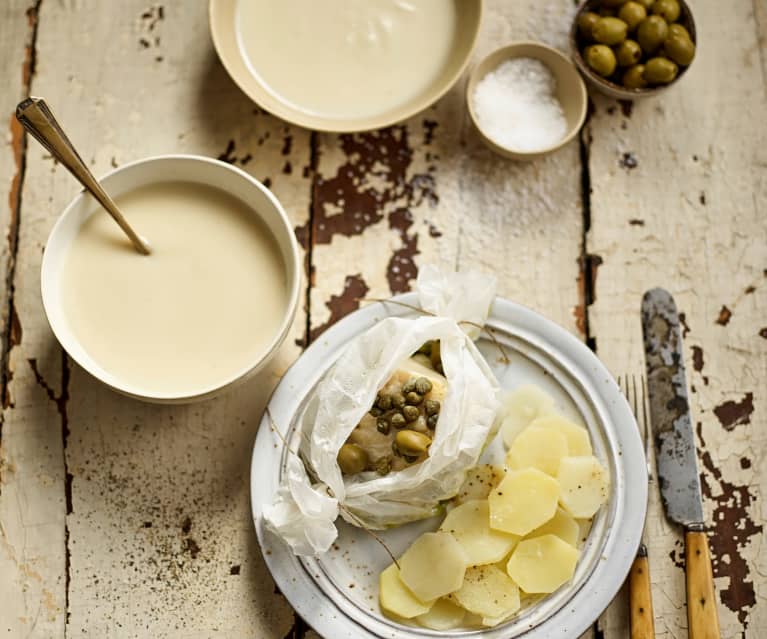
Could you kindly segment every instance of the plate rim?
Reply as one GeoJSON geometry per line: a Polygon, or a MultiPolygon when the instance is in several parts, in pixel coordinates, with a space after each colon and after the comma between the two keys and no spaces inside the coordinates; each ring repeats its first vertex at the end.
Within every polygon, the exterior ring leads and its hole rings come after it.
{"type": "Polygon", "coordinates": [[[218,58],[232,80],[243,93],[260,107],[289,123],[309,129],[329,133],[352,133],[369,131],[397,124],[423,111],[435,103],[454,87],[472,60],[485,14],[484,0],[457,0],[461,2],[474,2],[477,16],[475,25],[469,36],[469,44],[464,58],[454,71],[437,90],[431,90],[408,106],[396,108],[375,116],[334,119],[305,112],[291,106],[268,91],[250,72],[237,44],[236,29],[229,27],[229,19],[236,10],[239,0],[209,0],[208,9],[209,32],[218,58]],[[231,38],[234,44],[226,43],[225,38],[231,38]],[[256,80],[254,85],[247,79],[256,80]],[[231,46],[235,51],[228,51],[231,46]]]}
{"type": "MultiPolygon", "coordinates": [[[[612,453],[620,458],[625,494],[616,496],[622,516],[619,529],[625,534],[606,532],[603,547],[605,554],[612,553],[609,569],[599,561],[576,592],[555,612],[540,623],[516,636],[532,639],[577,636],[592,625],[618,592],[628,573],[640,542],[645,520],[649,487],[647,481],[630,481],[647,475],[644,451],[631,409],[612,375],[591,350],[567,330],[528,307],[497,296],[491,307],[490,317],[531,332],[556,349],[551,357],[567,368],[561,360],[577,365],[581,372],[588,370],[588,384],[584,388],[590,401],[594,402],[593,392],[612,425],[628,420],[634,425],[630,428],[612,428],[610,433],[616,444],[621,444],[619,453],[612,453]],[[579,599],[595,602],[581,607],[574,605],[579,599]],[[564,620],[566,625],[554,627],[564,620]]],[[[288,387],[311,361],[322,357],[327,349],[336,354],[351,334],[359,334],[355,327],[375,317],[377,311],[387,316],[408,315],[408,308],[397,311],[386,310],[384,301],[358,309],[335,323],[305,351],[288,370],[272,395],[260,424],[252,455],[250,481],[252,515],[262,555],[276,583],[291,605],[320,635],[336,637],[341,630],[352,633],[343,636],[373,638],[384,636],[374,633],[349,616],[321,589],[304,562],[297,560],[298,567],[307,576],[311,601],[298,600],[302,586],[297,587],[292,565],[281,564],[268,553],[264,553],[265,535],[276,538],[259,520],[261,502],[258,498],[259,469],[257,461],[262,446],[271,447],[269,416],[277,412],[273,405],[279,403],[296,404],[288,387]],[[323,614],[322,606],[329,606],[335,614],[332,618],[323,614]]],[[[466,636],[492,637],[509,629],[502,625],[497,628],[465,631],[466,636]]],[[[413,628],[411,632],[395,629],[396,636],[440,636],[425,629],[413,628]]],[[[412,292],[390,298],[395,303],[418,304],[418,295],[412,292]]],[[[324,367],[303,380],[301,386],[316,384],[329,367],[324,367]]]]}

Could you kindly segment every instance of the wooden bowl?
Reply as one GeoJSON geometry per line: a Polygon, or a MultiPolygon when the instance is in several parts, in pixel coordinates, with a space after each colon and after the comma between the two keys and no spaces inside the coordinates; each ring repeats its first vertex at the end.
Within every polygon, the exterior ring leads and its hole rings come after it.
{"type": "MultiPolygon", "coordinates": [[[[576,65],[591,86],[604,95],[618,99],[629,100],[656,95],[677,83],[691,65],[684,67],[680,66],[677,77],[670,84],[638,89],[628,89],[597,74],[590,68],[582,57],[581,50],[587,43],[578,35],[577,19],[581,12],[595,10],[601,6],[601,0],[585,0],[579,7],[573,21],[570,33],[570,45],[573,59],[576,65]]],[[[685,0],[678,0],[680,7],[680,16],[677,22],[687,29],[693,42],[697,45],[695,25],[692,12],[685,0]]]]}
{"type": "Polygon", "coordinates": [[[466,99],[470,116],[481,138],[488,147],[503,156],[518,160],[534,160],[557,150],[569,142],[577,134],[584,122],[587,111],[587,93],[585,85],[577,70],[569,58],[557,50],[542,43],[526,41],[511,44],[495,51],[482,60],[471,72],[467,86],[466,99]],[[551,146],[534,151],[528,151],[509,148],[500,145],[485,133],[479,123],[474,109],[473,96],[477,83],[488,73],[492,71],[505,61],[521,57],[525,57],[537,59],[544,63],[556,78],[557,88],[557,97],[562,107],[567,124],[567,133],[561,140],[551,146]]]}

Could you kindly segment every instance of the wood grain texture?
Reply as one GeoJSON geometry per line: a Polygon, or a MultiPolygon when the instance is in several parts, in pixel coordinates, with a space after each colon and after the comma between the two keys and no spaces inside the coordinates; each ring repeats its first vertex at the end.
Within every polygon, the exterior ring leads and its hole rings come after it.
{"type": "MultiPolygon", "coordinates": [[[[766,341],[762,331],[767,314],[767,227],[763,218],[767,186],[765,128],[755,125],[767,116],[767,99],[759,49],[763,44],[751,1],[694,4],[700,42],[697,59],[680,83],[659,97],[622,104],[597,97],[586,132],[591,192],[588,252],[601,257],[589,319],[598,354],[615,375],[644,371],[639,306],[644,291],[660,284],[672,292],[685,319],[686,364],[707,521],[711,524],[711,545],[722,636],[755,639],[767,634],[767,556],[763,551],[765,511],[762,502],[766,493],[767,399],[763,390],[767,372],[766,341]],[[734,69],[721,57],[724,50],[738,63],[734,69]],[[736,41],[725,37],[724,33],[740,33],[736,41]]],[[[652,574],[657,637],[664,639],[687,638],[682,530],[666,523],[655,484],[650,491],[647,535],[652,574]]],[[[625,601],[617,600],[600,621],[606,639],[625,637],[625,601]]]]}
{"type": "Polygon", "coordinates": [[[632,565],[629,576],[630,639],[655,639],[654,620],[649,562],[646,553],[637,556],[632,565]]]}
{"type": "Polygon", "coordinates": [[[711,559],[706,533],[699,531],[686,531],[685,539],[687,610],[689,634],[690,639],[717,639],[721,637],[712,572],[711,559]]]}

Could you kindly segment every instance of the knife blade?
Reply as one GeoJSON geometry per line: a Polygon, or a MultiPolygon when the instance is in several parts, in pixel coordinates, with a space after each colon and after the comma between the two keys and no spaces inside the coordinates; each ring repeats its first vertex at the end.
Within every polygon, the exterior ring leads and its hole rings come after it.
{"type": "Polygon", "coordinates": [[[682,338],[678,313],[673,297],[665,289],[656,288],[644,293],[641,311],[644,339],[650,419],[655,441],[658,484],[665,513],[669,520],[685,527],[687,608],[690,639],[711,639],[720,637],[718,617],[710,555],[706,536],[700,477],[685,374],[682,338]]]}

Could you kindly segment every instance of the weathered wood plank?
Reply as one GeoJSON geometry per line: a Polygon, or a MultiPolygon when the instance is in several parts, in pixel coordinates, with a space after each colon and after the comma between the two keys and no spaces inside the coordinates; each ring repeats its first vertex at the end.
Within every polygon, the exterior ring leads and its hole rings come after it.
{"type": "MultiPolygon", "coordinates": [[[[117,396],[64,359],[45,322],[38,292],[41,249],[58,212],[77,191],[76,183],[36,145],[30,147],[24,187],[18,265],[14,284],[23,340],[12,349],[11,405],[5,410],[5,437],[19,441],[6,463],[13,464],[20,491],[14,517],[3,513],[10,549],[36,558],[27,570],[40,572],[41,587],[13,594],[27,625],[15,622],[24,636],[61,636],[65,623],[69,636],[286,636],[294,622],[292,610],[276,591],[260,557],[250,516],[248,481],[250,451],[266,396],[299,350],[295,343],[303,338],[306,320],[303,308],[277,361],[263,374],[220,399],[189,407],[153,407],[117,396]]],[[[32,90],[45,96],[97,175],[130,160],[157,153],[188,152],[223,157],[268,183],[286,207],[295,225],[304,224],[309,212],[309,183],[303,172],[310,159],[308,132],[296,130],[260,112],[229,80],[210,46],[205,4],[165,3],[163,7],[133,0],[98,11],[81,3],[42,3],[38,40],[39,65],[32,90]]],[[[19,585],[0,578],[5,590],[37,579],[28,575],[19,585]]]]}
{"type": "MultiPolygon", "coordinates": [[[[761,548],[765,515],[762,503],[767,490],[767,476],[764,472],[767,401],[762,391],[766,374],[767,238],[763,206],[767,191],[764,119],[767,114],[767,100],[754,20],[755,2],[694,4],[701,46],[693,68],[678,86],[657,98],[624,105],[599,98],[590,125],[591,228],[587,249],[601,257],[590,321],[599,354],[615,374],[643,373],[643,352],[638,309],[644,290],[661,284],[673,293],[685,318],[687,367],[704,485],[706,512],[713,531],[712,547],[723,637],[763,637],[767,631],[767,558],[761,548]]],[[[648,531],[658,638],[668,639],[687,636],[681,531],[665,523],[655,486],[651,491],[648,531]]],[[[625,600],[620,598],[602,620],[605,639],[625,637],[625,600]]]]}

